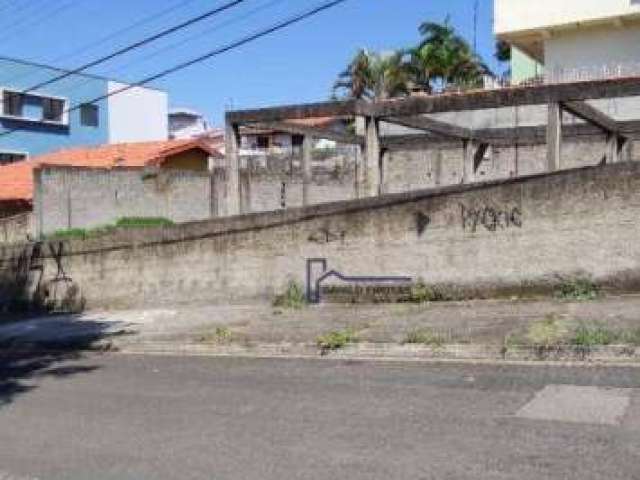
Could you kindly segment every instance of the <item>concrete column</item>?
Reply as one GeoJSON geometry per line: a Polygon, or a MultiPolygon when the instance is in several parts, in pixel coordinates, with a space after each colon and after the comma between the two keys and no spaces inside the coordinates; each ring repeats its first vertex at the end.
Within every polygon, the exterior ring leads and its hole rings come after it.
{"type": "Polygon", "coordinates": [[[310,193],[312,178],[312,164],[313,138],[309,135],[305,135],[303,139],[302,154],[302,205],[306,206],[310,204],[310,193]]]}
{"type": "Polygon", "coordinates": [[[617,141],[618,153],[618,162],[626,162],[631,161],[631,142],[628,138],[624,137],[618,137],[617,141]]]}
{"type": "Polygon", "coordinates": [[[225,132],[225,150],[226,172],[225,210],[227,215],[236,215],[240,213],[239,163],[240,138],[238,125],[227,121],[225,132]]]}
{"type": "Polygon", "coordinates": [[[605,153],[606,157],[606,163],[609,164],[613,163],[617,163],[619,159],[618,152],[619,152],[618,147],[619,140],[617,135],[614,133],[608,133],[606,140],[606,149],[605,153]]]}
{"type": "Polygon", "coordinates": [[[556,171],[560,169],[561,165],[562,124],[562,111],[559,102],[550,102],[548,106],[547,142],[547,151],[548,171],[556,171]]]}
{"type": "Polygon", "coordinates": [[[364,196],[376,196],[380,194],[381,174],[381,154],[379,124],[379,119],[372,117],[365,117],[365,137],[366,141],[364,161],[364,196]]]}
{"type": "Polygon", "coordinates": [[[475,177],[475,170],[474,166],[475,154],[476,147],[473,141],[469,139],[463,141],[463,158],[462,179],[461,183],[465,184],[473,182],[475,177]]]}
{"type": "Polygon", "coordinates": [[[239,173],[240,202],[240,213],[244,214],[247,213],[251,213],[251,167],[249,163],[245,169],[239,173]]]}

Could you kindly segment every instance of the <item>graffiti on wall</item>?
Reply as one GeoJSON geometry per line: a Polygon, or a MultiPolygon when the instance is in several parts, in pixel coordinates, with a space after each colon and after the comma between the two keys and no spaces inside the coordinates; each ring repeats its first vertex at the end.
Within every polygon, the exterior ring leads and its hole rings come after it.
{"type": "Polygon", "coordinates": [[[521,228],[523,223],[521,210],[517,207],[504,207],[498,208],[490,206],[485,206],[478,208],[472,208],[468,207],[463,204],[459,204],[463,230],[474,233],[481,227],[491,232],[512,228],[521,228]]]}
{"type": "Polygon", "coordinates": [[[333,231],[328,228],[322,228],[318,230],[313,232],[309,235],[308,240],[313,243],[324,244],[336,242],[344,242],[346,235],[346,231],[342,230],[337,230],[333,231]]]}
{"type": "Polygon", "coordinates": [[[24,307],[26,305],[51,311],[75,312],[83,309],[85,301],[80,293],[80,289],[65,270],[64,261],[66,255],[64,242],[35,242],[18,249],[4,250],[0,260],[0,306],[6,309],[16,306],[24,307]]]}

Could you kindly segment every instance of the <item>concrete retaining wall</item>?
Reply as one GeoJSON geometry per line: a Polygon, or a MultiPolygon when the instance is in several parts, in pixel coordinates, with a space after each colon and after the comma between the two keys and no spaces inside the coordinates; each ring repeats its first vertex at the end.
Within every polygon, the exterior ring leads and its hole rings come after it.
{"type": "Polygon", "coordinates": [[[285,211],[212,220],[156,230],[129,231],[101,238],[0,248],[0,282],[7,302],[11,288],[32,293],[63,278],[72,280],[91,307],[134,307],[182,302],[240,302],[266,300],[283,291],[290,278],[304,283],[306,263],[311,258],[326,258],[328,267],[349,275],[393,275],[424,279],[428,283],[445,284],[481,295],[545,288],[564,277],[585,275],[614,288],[635,290],[640,284],[640,224],[640,163],[626,163],[470,186],[460,186],[323,205],[285,211]]]}

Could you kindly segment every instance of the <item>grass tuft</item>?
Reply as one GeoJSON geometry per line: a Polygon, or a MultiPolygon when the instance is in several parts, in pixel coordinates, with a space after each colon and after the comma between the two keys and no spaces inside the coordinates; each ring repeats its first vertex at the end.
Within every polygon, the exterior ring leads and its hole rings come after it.
{"type": "Polygon", "coordinates": [[[572,279],[568,279],[558,285],[554,293],[555,298],[567,300],[578,300],[583,301],[596,299],[600,292],[599,287],[592,280],[585,278],[574,278],[572,279]]]}
{"type": "Polygon", "coordinates": [[[408,344],[422,344],[431,346],[436,347],[441,347],[445,344],[445,340],[442,335],[438,334],[429,328],[422,328],[420,329],[415,329],[409,332],[406,337],[403,343],[408,344]]]}
{"type": "Polygon", "coordinates": [[[307,303],[307,301],[303,286],[293,280],[290,280],[284,293],[280,295],[277,295],[273,302],[274,307],[297,309],[304,307],[307,303]]]}
{"type": "Polygon", "coordinates": [[[324,335],[319,336],[316,341],[317,344],[323,355],[330,351],[334,351],[339,349],[350,343],[354,343],[358,341],[356,333],[351,329],[348,328],[340,331],[332,331],[324,335]]]}

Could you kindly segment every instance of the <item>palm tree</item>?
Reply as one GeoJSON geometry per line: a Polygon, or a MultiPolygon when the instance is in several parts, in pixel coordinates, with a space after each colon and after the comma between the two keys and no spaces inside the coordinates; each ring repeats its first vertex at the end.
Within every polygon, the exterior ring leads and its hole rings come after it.
{"type": "Polygon", "coordinates": [[[484,74],[491,74],[490,70],[474,52],[466,40],[461,36],[457,34],[447,18],[444,23],[426,22],[419,26],[419,30],[423,38],[420,44],[410,51],[412,70],[416,87],[424,91],[431,92],[434,87],[445,89],[452,85],[461,86],[480,86],[484,74]]]}
{"type": "Polygon", "coordinates": [[[334,93],[346,91],[346,96],[351,98],[372,100],[389,98],[408,94],[412,80],[410,71],[403,52],[395,52],[387,54],[381,54],[359,50],[345,71],[341,73],[333,88],[334,93]]]}

